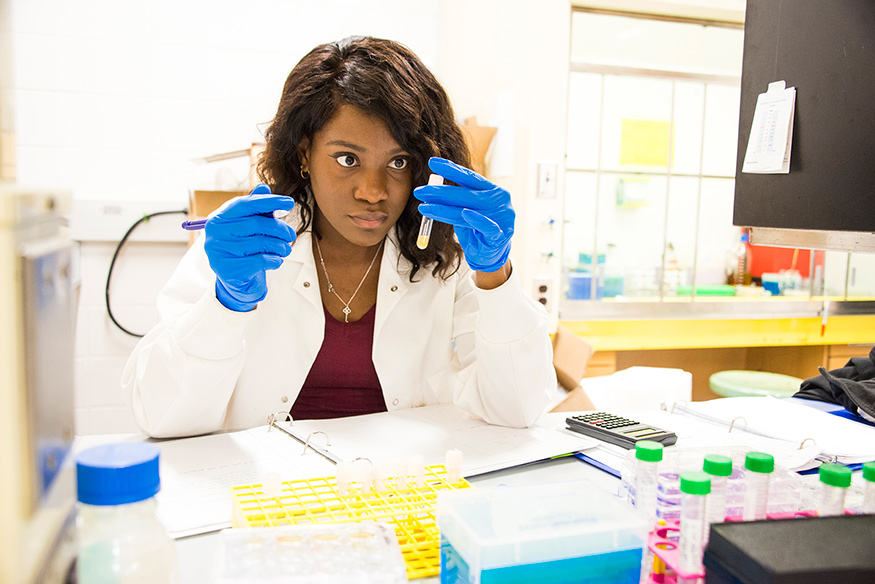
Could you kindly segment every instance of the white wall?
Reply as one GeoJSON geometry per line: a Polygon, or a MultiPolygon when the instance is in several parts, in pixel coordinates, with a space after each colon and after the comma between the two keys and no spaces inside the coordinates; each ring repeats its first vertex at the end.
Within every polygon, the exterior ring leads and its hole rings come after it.
{"type": "MultiPolygon", "coordinates": [[[[538,259],[541,247],[559,250],[559,234],[541,227],[539,220],[548,211],[558,218],[562,202],[534,200],[536,159],[563,160],[570,3],[566,0],[479,0],[249,0],[12,0],[17,178],[19,186],[69,188],[79,208],[89,212],[74,215],[74,230],[81,235],[81,293],[77,335],[75,395],[78,434],[135,431],[119,381],[124,361],[137,340],[112,326],[103,305],[103,291],[114,242],[89,241],[114,213],[94,211],[115,204],[130,213],[186,207],[189,189],[219,188],[247,177],[230,166],[209,166],[194,159],[216,153],[242,149],[261,139],[259,128],[272,118],[284,79],[295,63],[314,45],[357,33],[393,38],[411,47],[446,85],[460,118],[475,115],[486,124],[498,113],[496,103],[513,103],[500,118],[509,154],[499,160],[513,171],[495,180],[512,191],[518,217],[513,256],[524,280],[554,268],[538,259]]],[[[155,322],[154,297],[186,248],[183,237],[175,241],[129,243],[113,277],[113,308],[117,319],[135,332],[144,332],[155,322]]],[[[156,218],[171,234],[180,216],[156,218]]],[[[125,214],[112,225],[120,236],[131,222],[125,214]]]]}

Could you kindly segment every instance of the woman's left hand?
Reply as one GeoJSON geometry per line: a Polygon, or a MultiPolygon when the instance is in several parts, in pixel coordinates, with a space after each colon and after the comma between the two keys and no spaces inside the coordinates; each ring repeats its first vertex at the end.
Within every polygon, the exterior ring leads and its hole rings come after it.
{"type": "Polygon", "coordinates": [[[413,191],[414,196],[423,202],[419,207],[420,213],[437,221],[452,224],[464,252],[465,258],[472,270],[486,272],[496,272],[506,264],[510,252],[515,216],[509,193],[478,174],[443,158],[431,157],[428,164],[431,171],[458,185],[429,185],[418,187],[413,191]]]}

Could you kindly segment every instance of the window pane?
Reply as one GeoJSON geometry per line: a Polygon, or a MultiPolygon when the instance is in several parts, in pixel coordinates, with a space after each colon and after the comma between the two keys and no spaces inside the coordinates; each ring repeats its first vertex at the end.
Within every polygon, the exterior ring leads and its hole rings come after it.
{"type": "Polygon", "coordinates": [[[697,286],[709,286],[727,283],[727,277],[734,268],[735,258],[734,251],[740,239],[740,229],[732,224],[731,220],[734,200],[734,179],[703,179],[701,188],[696,265],[695,277],[697,286]]]}
{"type": "Polygon", "coordinates": [[[671,22],[578,12],[572,14],[571,62],[610,65],[716,75],[740,76],[743,46],[743,31],[739,29],[671,22]]]}
{"type": "Polygon", "coordinates": [[[685,289],[691,285],[691,275],[696,249],[696,228],[698,209],[699,187],[700,180],[696,177],[680,177],[672,176],[669,180],[669,189],[667,205],[667,220],[665,261],[663,279],[665,297],[688,293],[685,289]]]}
{"type": "Polygon", "coordinates": [[[702,173],[706,175],[733,177],[735,173],[737,153],[737,139],[739,118],[740,96],[740,87],[709,84],[706,89],[705,110],[705,131],[702,156],[703,160],[702,173]]]}
{"type": "Polygon", "coordinates": [[[824,295],[831,296],[839,296],[844,297],[846,293],[846,285],[848,281],[847,277],[849,273],[848,268],[850,254],[846,252],[826,251],[824,256],[826,256],[824,268],[824,295]]]}
{"type": "Polygon", "coordinates": [[[848,295],[849,299],[860,300],[870,300],[875,299],[875,254],[857,253],[850,253],[850,262],[848,284],[848,295]]]}
{"type": "Polygon", "coordinates": [[[668,80],[642,77],[625,77],[606,75],[604,79],[605,84],[602,128],[601,169],[631,171],[666,171],[670,148],[669,134],[671,119],[672,82],[668,80]]]}
{"type": "Polygon", "coordinates": [[[568,126],[567,159],[567,168],[572,169],[596,169],[598,161],[599,127],[599,122],[601,115],[601,94],[602,76],[598,74],[582,73],[571,73],[569,83],[568,126]]]}
{"type": "Polygon", "coordinates": [[[666,178],[662,176],[629,176],[606,174],[601,177],[599,199],[599,214],[597,226],[598,252],[605,254],[605,267],[606,275],[621,279],[623,296],[650,297],[659,296],[659,277],[662,260],[666,205],[666,178]]]}
{"type": "Polygon", "coordinates": [[[705,88],[704,83],[676,82],[674,89],[674,120],[675,144],[673,155],[672,173],[699,175],[702,151],[702,131],[705,88]]]}

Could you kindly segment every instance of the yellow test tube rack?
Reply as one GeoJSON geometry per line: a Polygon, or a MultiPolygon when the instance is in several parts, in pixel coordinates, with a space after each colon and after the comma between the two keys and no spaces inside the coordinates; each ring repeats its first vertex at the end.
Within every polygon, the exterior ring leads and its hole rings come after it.
{"type": "Polygon", "coordinates": [[[392,524],[395,530],[406,566],[408,579],[438,575],[440,570],[440,539],[435,517],[438,492],[472,487],[464,478],[449,483],[445,465],[424,466],[424,475],[418,482],[412,477],[391,477],[376,481],[368,488],[358,484],[350,485],[341,496],[335,476],[282,482],[282,489],[273,496],[266,495],[261,484],[245,485],[232,487],[232,527],[266,527],[284,525],[321,524],[370,521],[392,524]]]}

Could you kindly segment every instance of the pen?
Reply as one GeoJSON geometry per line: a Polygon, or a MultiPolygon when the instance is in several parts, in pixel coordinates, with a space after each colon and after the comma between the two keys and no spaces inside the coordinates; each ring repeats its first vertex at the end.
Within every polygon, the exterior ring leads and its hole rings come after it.
{"type": "MultiPolygon", "coordinates": [[[[198,219],[196,220],[190,220],[182,222],[181,227],[185,230],[194,231],[204,229],[208,219],[198,219]]],[[[290,212],[282,210],[273,211],[273,217],[276,219],[281,219],[286,216],[290,212]]]]}
{"type": "Polygon", "coordinates": [[[182,222],[181,227],[185,230],[193,231],[196,230],[204,229],[207,219],[199,219],[195,220],[186,221],[182,222]]]}

